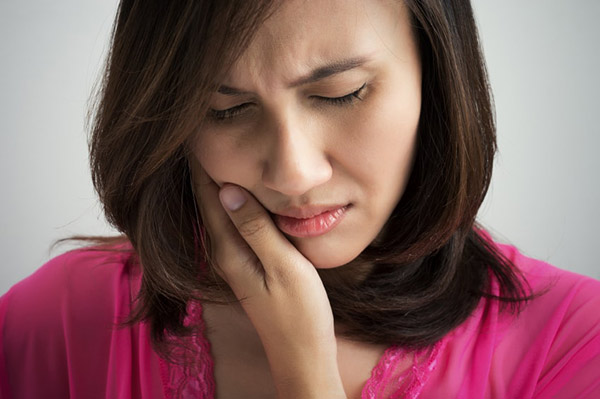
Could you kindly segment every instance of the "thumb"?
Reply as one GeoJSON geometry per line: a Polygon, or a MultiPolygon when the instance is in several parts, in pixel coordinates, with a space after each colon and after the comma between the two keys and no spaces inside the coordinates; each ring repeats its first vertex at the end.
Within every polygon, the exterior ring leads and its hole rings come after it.
{"type": "Polygon", "coordinates": [[[305,259],[278,229],[265,209],[249,192],[238,186],[226,183],[219,191],[219,197],[222,204],[239,233],[256,255],[262,264],[267,275],[273,276],[273,272],[279,274],[284,263],[298,264],[300,262],[290,262],[290,252],[301,258],[307,263],[305,259]]]}

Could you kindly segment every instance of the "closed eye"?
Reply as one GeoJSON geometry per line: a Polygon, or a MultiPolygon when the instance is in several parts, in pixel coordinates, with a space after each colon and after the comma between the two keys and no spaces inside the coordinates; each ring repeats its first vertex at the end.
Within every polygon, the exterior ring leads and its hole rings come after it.
{"type": "Polygon", "coordinates": [[[227,109],[221,110],[210,109],[209,116],[213,119],[217,121],[225,121],[234,118],[242,113],[249,107],[253,105],[252,103],[244,103],[227,109]]]}
{"type": "Polygon", "coordinates": [[[366,82],[361,87],[349,94],[339,97],[333,97],[313,96],[313,98],[317,99],[324,102],[324,103],[338,106],[342,106],[354,103],[358,100],[362,100],[361,95],[366,87],[366,82]]]}
{"type": "MultiPolygon", "coordinates": [[[[326,104],[337,106],[351,105],[357,101],[364,99],[361,96],[367,85],[365,82],[361,87],[354,91],[343,96],[337,97],[311,96],[313,98],[326,104]]],[[[242,114],[255,104],[252,103],[244,103],[227,109],[221,110],[209,109],[209,116],[214,120],[218,122],[225,122],[234,119],[242,114]]]]}

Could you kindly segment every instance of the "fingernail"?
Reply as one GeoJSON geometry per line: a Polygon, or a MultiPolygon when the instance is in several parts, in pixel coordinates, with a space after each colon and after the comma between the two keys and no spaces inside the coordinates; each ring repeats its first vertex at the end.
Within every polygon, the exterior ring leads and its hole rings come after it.
{"type": "Polygon", "coordinates": [[[245,196],[240,189],[234,186],[226,186],[221,189],[219,193],[220,199],[223,205],[228,209],[232,211],[235,211],[242,207],[246,201],[246,197],[245,196]]]}

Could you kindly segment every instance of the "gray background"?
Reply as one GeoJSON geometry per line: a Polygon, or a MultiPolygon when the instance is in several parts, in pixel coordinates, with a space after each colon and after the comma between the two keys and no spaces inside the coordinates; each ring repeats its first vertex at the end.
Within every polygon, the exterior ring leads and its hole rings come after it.
{"type": "MultiPolygon", "coordinates": [[[[598,19],[600,15],[600,2],[592,0],[564,1],[493,1],[476,0],[474,4],[496,101],[500,152],[490,193],[480,213],[481,220],[497,239],[517,245],[524,253],[550,262],[562,268],[600,278],[595,252],[597,226],[600,222],[600,189],[598,184],[600,132],[597,122],[600,86],[600,63],[598,19]]],[[[103,234],[111,232],[105,224],[91,186],[87,162],[87,149],[84,123],[89,95],[98,76],[117,2],[102,0],[75,1],[1,0],[0,5],[0,110],[0,227],[0,294],[66,247],[50,252],[49,245],[55,239],[75,234],[103,234]]]]}

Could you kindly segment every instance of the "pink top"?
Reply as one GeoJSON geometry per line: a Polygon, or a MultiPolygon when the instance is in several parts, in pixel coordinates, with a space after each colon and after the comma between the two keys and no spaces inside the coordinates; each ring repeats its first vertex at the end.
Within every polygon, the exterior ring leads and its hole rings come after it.
{"type": "MultiPolygon", "coordinates": [[[[128,253],[112,253],[76,250],[53,259],[28,278],[16,285],[0,299],[0,399],[16,398],[210,398],[214,396],[213,366],[209,344],[200,331],[191,342],[201,351],[193,369],[186,369],[163,362],[151,348],[148,327],[142,323],[126,328],[113,327],[129,314],[132,299],[140,284],[140,270],[128,253]]],[[[497,301],[483,299],[476,310],[465,322],[432,348],[416,353],[408,353],[397,347],[389,347],[365,384],[362,394],[363,398],[600,398],[600,281],[557,269],[545,263],[524,257],[511,246],[500,246],[502,252],[521,269],[534,289],[550,288],[548,292],[530,303],[518,317],[499,313],[497,301]],[[413,356],[416,365],[403,373],[395,369],[403,356],[413,356]]],[[[190,317],[201,320],[203,310],[197,305],[191,308],[190,317]]]]}

